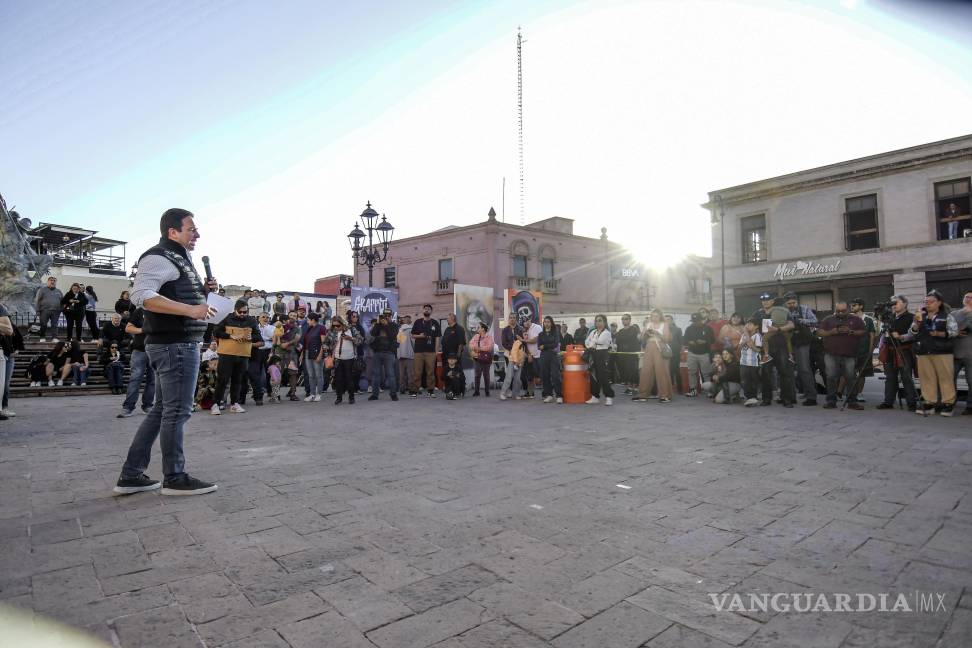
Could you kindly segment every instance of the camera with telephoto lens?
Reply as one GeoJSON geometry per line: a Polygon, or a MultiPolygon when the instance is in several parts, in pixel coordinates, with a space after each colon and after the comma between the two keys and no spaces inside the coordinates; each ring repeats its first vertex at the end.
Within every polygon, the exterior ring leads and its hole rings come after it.
{"type": "Polygon", "coordinates": [[[884,323],[887,323],[893,320],[894,316],[893,306],[895,302],[887,301],[874,304],[873,311],[876,319],[884,323]]]}

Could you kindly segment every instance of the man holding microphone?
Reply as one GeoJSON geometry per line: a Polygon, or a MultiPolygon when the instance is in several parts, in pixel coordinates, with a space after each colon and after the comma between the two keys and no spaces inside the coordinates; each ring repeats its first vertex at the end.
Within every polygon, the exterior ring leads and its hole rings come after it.
{"type": "Polygon", "coordinates": [[[208,276],[205,285],[196,271],[189,255],[199,237],[191,211],[174,208],[163,213],[160,223],[161,240],[140,257],[131,297],[133,304],[144,309],[145,350],[156,373],[157,389],[155,404],[137,430],[113,493],[121,495],[158,489],[161,484],[144,474],[150,462],[151,450],[156,438],[160,438],[164,479],[161,485],[163,495],[196,495],[215,491],[218,486],[195,478],[186,473],[183,446],[184,427],[191,414],[200,361],[199,345],[207,328],[205,320],[215,312],[207,303],[207,293],[217,287],[216,281],[208,276]]]}

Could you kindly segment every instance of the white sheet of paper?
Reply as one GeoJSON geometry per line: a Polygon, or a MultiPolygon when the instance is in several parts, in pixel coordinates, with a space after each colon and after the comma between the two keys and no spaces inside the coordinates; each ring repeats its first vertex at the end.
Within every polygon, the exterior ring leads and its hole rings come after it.
{"type": "Polygon", "coordinates": [[[214,292],[210,292],[207,297],[207,304],[216,310],[215,315],[204,320],[205,322],[210,323],[217,324],[223,320],[227,315],[234,311],[235,300],[222,296],[214,292]]]}
{"type": "Polygon", "coordinates": [[[767,318],[762,320],[762,333],[767,333],[772,325],[772,319],[767,318]]]}

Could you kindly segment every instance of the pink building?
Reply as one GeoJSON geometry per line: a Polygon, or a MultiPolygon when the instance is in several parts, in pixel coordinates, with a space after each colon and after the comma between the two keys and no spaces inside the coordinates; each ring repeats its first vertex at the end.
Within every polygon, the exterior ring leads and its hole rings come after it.
{"type": "MultiPolygon", "coordinates": [[[[453,290],[456,283],[494,288],[494,316],[502,317],[504,288],[543,292],[543,313],[551,315],[621,311],[643,311],[656,305],[668,310],[689,312],[710,301],[707,272],[702,261],[690,260],[661,273],[649,270],[637,262],[623,246],[609,239],[604,228],[600,239],[573,235],[573,219],[554,217],[522,226],[497,221],[495,211],[491,209],[485,222],[462,227],[450,226],[421,235],[393,241],[390,245],[387,259],[374,269],[374,286],[399,289],[399,311],[403,314],[419,313],[423,304],[432,303],[436,317],[442,317],[453,308],[453,290]]],[[[368,269],[358,266],[355,270],[355,285],[367,285],[368,269]]]]}

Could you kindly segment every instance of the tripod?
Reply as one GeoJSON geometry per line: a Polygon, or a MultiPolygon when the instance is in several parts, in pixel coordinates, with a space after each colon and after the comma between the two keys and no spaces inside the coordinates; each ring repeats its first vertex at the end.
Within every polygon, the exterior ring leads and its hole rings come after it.
{"type": "MultiPolygon", "coordinates": [[[[856,368],[854,380],[845,386],[845,394],[841,405],[840,410],[844,411],[852,396],[856,396],[863,387],[866,372],[868,365],[872,363],[873,351],[875,347],[873,345],[869,345],[866,356],[860,366],[856,368]]],[[[882,322],[882,328],[881,332],[883,336],[887,329],[887,324],[882,322]]],[[[882,336],[875,336],[875,340],[880,340],[882,336]]]]}

